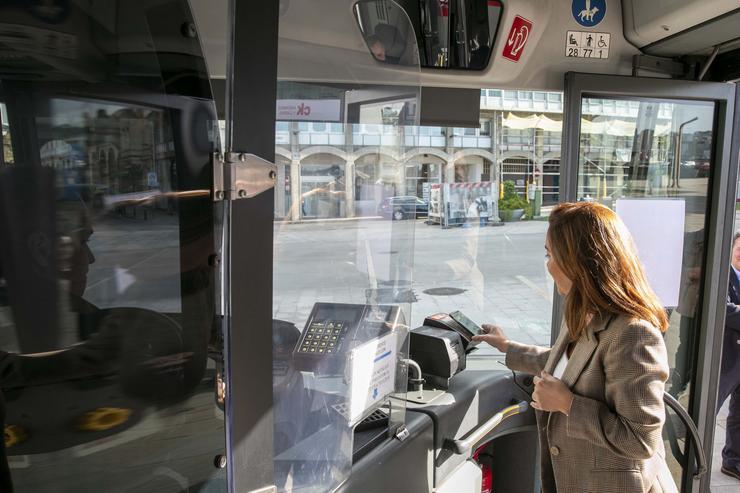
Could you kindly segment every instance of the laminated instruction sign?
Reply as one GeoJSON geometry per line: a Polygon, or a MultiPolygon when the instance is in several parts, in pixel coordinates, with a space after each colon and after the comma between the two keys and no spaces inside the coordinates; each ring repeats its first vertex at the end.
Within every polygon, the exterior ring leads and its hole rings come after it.
{"type": "Polygon", "coordinates": [[[619,199],[616,203],[616,212],[630,232],[651,287],[665,307],[677,307],[679,302],[680,287],[682,283],[683,251],[685,220],[685,200],[667,199],[619,199]]]}
{"type": "Polygon", "coordinates": [[[350,356],[350,404],[349,417],[350,425],[354,425],[364,414],[369,409],[374,407],[394,391],[396,374],[397,352],[396,344],[397,336],[394,332],[386,336],[366,343],[352,350],[350,356]]]}

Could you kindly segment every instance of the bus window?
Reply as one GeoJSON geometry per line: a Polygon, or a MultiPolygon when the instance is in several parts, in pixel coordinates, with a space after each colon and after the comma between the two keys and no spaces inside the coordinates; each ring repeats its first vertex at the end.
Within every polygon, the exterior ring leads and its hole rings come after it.
{"type": "Polygon", "coordinates": [[[19,55],[0,59],[0,112],[2,124],[2,161],[0,165],[0,371],[0,416],[4,421],[4,447],[0,447],[0,490],[47,492],[66,491],[180,491],[185,487],[226,492],[225,471],[213,466],[213,457],[224,452],[223,414],[216,405],[213,382],[220,351],[215,323],[215,278],[208,257],[215,252],[213,203],[210,197],[210,155],[218,144],[217,120],[197,39],[182,34],[181,26],[192,21],[187,2],[145,3],[121,10],[115,2],[84,8],[72,2],[58,2],[47,10],[14,3],[0,5],[0,48],[19,55]],[[187,75],[170,76],[176,67],[187,75]]]}

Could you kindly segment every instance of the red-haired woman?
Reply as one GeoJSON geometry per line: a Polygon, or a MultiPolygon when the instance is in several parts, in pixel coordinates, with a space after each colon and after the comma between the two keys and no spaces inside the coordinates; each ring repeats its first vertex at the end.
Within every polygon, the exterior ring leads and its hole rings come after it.
{"type": "Polygon", "coordinates": [[[662,432],[665,415],[663,400],[664,384],[670,372],[662,333],[669,327],[666,312],[649,285],[629,233],[614,211],[600,204],[581,202],[560,204],[550,215],[546,241],[547,267],[564,299],[564,324],[554,347],[545,348],[509,341],[499,326],[483,325],[486,334],[475,337],[506,353],[506,363],[509,368],[535,375],[535,387],[531,404],[536,410],[541,450],[542,489],[544,493],[564,492],[635,493],[676,492],[676,487],[666,463],[662,432]]]}

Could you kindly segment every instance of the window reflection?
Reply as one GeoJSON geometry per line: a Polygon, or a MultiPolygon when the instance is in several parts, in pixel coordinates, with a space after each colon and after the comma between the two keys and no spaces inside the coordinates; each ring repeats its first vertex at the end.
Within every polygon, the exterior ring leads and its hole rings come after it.
{"type": "MultiPolygon", "coordinates": [[[[128,459],[126,476],[157,490],[169,482],[148,477],[147,464],[163,461],[184,477],[205,479],[214,474],[209,460],[223,449],[222,421],[211,418],[194,420],[188,409],[215,410],[211,386],[202,386],[207,374],[212,375],[214,363],[207,358],[208,344],[213,338],[213,275],[206,258],[213,249],[212,231],[208,189],[182,189],[185,179],[197,183],[179,163],[171,119],[163,109],[69,99],[51,98],[23,111],[38,115],[32,120],[38,136],[38,166],[12,166],[0,171],[0,225],[3,241],[0,251],[0,362],[5,403],[6,447],[14,483],[17,490],[56,491],[71,480],[78,491],[99,491],[100,482],[93,464],[105,456],[115,464],[124,456],[140,456],[144,465],[135,475],[128,459]],[[156,444],[175,429],[200,441],[210,442],[208,456],[172,460],[173,442],[156,444]]],[[[113,465],[104,468],[106,477],[122,472],[113,465]]]]}

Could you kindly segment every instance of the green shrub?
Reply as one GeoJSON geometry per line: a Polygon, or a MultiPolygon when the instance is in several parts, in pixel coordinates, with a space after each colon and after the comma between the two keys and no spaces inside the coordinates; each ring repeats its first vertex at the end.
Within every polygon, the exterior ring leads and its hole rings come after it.
{"type": "Polygon", "coordinates": [[[498,206],[499,210],[509,210],[524,209],[529,217],[531,217],[531,207],[516,191],[514,181],[504,181],[504,189],[503,198],[499,199],[498,206]]]}

